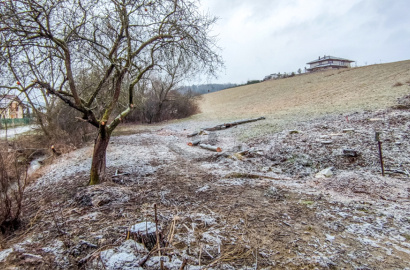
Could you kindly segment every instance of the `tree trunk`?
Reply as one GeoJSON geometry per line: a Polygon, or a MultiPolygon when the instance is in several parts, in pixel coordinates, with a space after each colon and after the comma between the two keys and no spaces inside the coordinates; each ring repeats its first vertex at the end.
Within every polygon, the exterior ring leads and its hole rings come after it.
{"type": "Polygon", "coordinates": [[[156,122],[160,122],[161,118],[161,114],[163,103],[164,102],[159,102],[155,115],[154,119],[156,122]]]}
{"type": "Polygon", "coordinates": [[[99,184],[102,179],[103,181],[105,177],[106,165],[106,150],[109,143],[110,137],[110,133],[109,135],[107,131],[105,125],[100,125],[98,136],[95,143],[94,148],[91,167],[89,185],[99,184]]]}

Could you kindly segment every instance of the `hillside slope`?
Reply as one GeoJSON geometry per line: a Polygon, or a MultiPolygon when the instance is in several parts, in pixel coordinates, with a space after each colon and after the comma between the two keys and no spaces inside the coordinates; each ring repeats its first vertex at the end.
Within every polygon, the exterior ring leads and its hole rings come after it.
{"type": "Polygon", "coordinates": [[[410,60],[405,61],[340,70],[320,72],[311,74],[302,75],[291,78],[269,81],[257,84],[224,90],[219,92],[204,95],[200,105],[202,113],[196,117],[200,119],[233,119],[251,117],[263,115],[275,118],[299,119],[307,117],[312,117],[330,113],[346,113],[350,112],[385,108],[394,104],[397,98],[410,93],[410,60]],[[397,83],[401,83],[401,86],[393,86],[397,83]]]}

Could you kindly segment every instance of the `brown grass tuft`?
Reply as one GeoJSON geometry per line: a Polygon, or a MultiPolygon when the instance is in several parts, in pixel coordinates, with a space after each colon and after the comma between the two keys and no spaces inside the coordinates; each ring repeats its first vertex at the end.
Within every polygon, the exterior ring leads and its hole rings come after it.
{"type": "Polygon", "coordinates": [[[403,85],[404,84],[400,82],[396,82],[393,86],[394,87],[398,87],[403,85]]]}

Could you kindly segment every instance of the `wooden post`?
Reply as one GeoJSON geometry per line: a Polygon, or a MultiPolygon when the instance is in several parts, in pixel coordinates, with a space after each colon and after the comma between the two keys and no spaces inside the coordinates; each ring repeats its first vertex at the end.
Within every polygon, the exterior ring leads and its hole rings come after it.
{"type": "Polygon", "coordinates": [[[383,157],[382,150],[382,142],[380,140],[380,136],[381,132],[375,132],[375,139],[378,143],[379,155],[381,168],[382,172],[382,176],[385,176],[384,167],[383,157]]]}
{"type": "Polygon", "coordinates": [[[158,249],[158,253],[160,257],[161,255],[161,251],[159,241],[159,235],[158,226],[157,209],[157,204],[154,204],[155,216],[156,233],[156,245],[158,249]]]}

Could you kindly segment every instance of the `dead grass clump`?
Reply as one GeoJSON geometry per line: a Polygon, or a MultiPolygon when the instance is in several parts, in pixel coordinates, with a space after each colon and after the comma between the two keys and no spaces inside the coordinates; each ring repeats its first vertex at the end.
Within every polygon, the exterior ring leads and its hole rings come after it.
{"type": "Polygon", "coordinates": [[[397,101],[398,104],[392,107],[394,109],[405,110],[410,109],[410,95],[406,95],[406,96],[399,98],[397,101]]]}
{"type": "Polygon", "coordinates": [[[261,178],[261,176],[247,173],[243,173],[236,172],[229,174],[225,177],[230,178],[245,178],[256,179],[261,178]]]}
{"type": "Polygon", "coordinates": [[[403,85],[404,84],[400,82],[396,82],[393,86],[394,87],[398,87],[403,85]]]}
{"type": "Polygon", "coordinates": [[[250,248],[246,247],[246,245],[236,244],[234,245],[227,245],[223,251],[222,251],[220,256],[205,267],[205,269],[215,266],[221,263],[230,263],[228,262],[242,263],[242,265],[245,265],[247,261],[248,264],[255,260],[254,257],[254,250],[250,248]]]}

